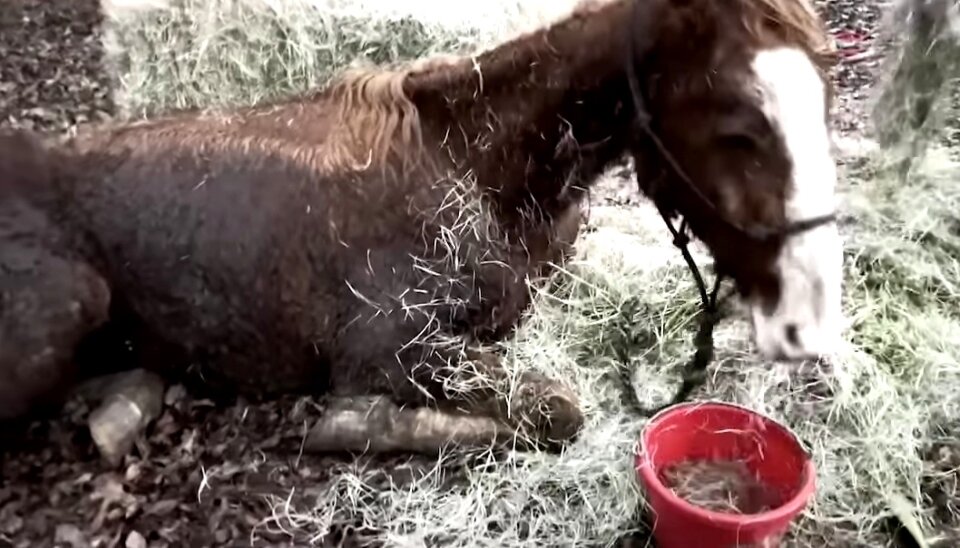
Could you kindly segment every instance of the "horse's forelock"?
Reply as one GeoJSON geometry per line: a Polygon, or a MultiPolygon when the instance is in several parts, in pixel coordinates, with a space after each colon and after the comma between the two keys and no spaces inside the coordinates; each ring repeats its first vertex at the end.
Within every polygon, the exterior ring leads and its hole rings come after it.
{"type": "MultiPolygon", "coordinates": [[[[827,32],[822,20],[813,5],[807,0],[739,0],[744,9],[740,10],[742,26],[758,42],[768,41],[772,38],[789,42],[804,49],[811,55],[821,72],[825,73],[836,58],[836,46],[827,32]]],[[[725,3],[730,0],[720,0],[725,3]]]]}

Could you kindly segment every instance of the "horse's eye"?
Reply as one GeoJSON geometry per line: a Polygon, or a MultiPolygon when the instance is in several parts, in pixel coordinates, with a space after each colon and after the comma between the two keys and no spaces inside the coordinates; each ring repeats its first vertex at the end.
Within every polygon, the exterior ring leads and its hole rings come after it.
{"type": "Polygon", "coordinates": [[[719,143],[723,149],[727,150],[747,152],[753,152],[759,148],[757,140],[751,135],[744,133],[736,133],[732,134],[723,134],[718,137],[719,143]]]}

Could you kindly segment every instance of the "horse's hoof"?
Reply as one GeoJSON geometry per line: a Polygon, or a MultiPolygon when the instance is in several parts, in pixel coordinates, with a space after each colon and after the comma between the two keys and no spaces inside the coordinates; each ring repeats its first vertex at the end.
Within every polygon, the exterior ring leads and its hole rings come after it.
{"type": "Polygon", "coordinates": [[[582,428],[584,420],[577,395],[569,388],[557,382],[545,378],[526,382],[519,388],[513,407],[522,429],[538,442],[554,448],[574,440],[582,428]]]}
{"type": "Polygon", "coordinates": [[[575,393],[567,387],[557,384],[550,393],[545,395],[545,406],[547,411],[544,417],[546,421],[546,429],[545,434],[548,442],[563,443],[573,441],[577,436],[582,428],[584,421],[584,417],[579,405],[579,401],[575,393]]]}

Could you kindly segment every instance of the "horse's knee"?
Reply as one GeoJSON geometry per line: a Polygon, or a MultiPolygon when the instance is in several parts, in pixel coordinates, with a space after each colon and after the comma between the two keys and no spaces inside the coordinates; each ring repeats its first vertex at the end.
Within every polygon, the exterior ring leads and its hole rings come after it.
{"type": "Polygon", "coordinates": [[[584,418],[577,395],[571,388],[560,383],[554,383],[544,396],[545,407],[546,411],[545,416],[548,427],[546,431],[546,436],[549,441],[558,442],[567,442],[576,438],[583,426],[584,418]]]}
{"type": "Polygon", "coordinates": [[[110,297],[106,283],[89,267],[53,256],[42,250],[7,246],[0,258],[0,266],[7,267],[29,263],[29,268],[4,268],[5,272],[0,277],[0,403],[0,419],[12,419],[28,414],[38,407],[57,404],[65,391],[75,380],[73,353],[81,339],[107,319],[110,297]]]}

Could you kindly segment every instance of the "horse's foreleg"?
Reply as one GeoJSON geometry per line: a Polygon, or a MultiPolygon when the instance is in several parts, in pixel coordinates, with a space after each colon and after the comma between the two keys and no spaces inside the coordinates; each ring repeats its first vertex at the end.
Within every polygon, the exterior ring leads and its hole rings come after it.
{"type": "MultiPolygon", "coordinates": [[[[422,333],[431,331],[433,319],[385,314],[377,314],[362,322],[356,322],[338,335],[338,353],[343,367],[333,368],[332,392],[340,396],[355,396],[359,394],[390,394],[394,401],[418,408],[413,410],[403,409],[391,415],[393,422],[358,422],[354,415],[340,413],[344,422],[338,422],[332,414],[317,431],[342,431],[344,436],[359,440],[381,439],[383,447],[392,447],[400,442],[375,429],[377,424],[388,424],[391,432],[407,425],[440,425],[427,438],[448,436],[462,446],[474,442],[485,443],[489,437],[502,438],[501,433],[518,434],[520,444],[549,446],[571,440],[582,426],[583,418],[575,393],[564,385],[531,370],[515,376],[505,369],[497,355],[462,348],[461,344],[443,337],[422,337],[422,333]],[[491,435],[493,423],[486,419],[492,419],[499,425],[496,436],[491,435]],[[450,410],[451,415],[419,408],[450,410]]],[[[316,439],[329,438],[326,433],[316,439]]],[[[353,445],[367,444],[359,441],[353,445]]]]}
{"type": "Polygon", "coordinates": [[[575,392],[562,384],[535,372],[527,371],[512,379],[495,355],[469,351],[465,359],[418,369],[414,381],[436,396],[437,406],[401,406],[384,396],[347,396],[333,399],[323,415],[311,429],[304,443],[304,449],[313,452],[414,452],[435,454],[444,448],[481,448],[505,445],[515,441],[522,446],[554,447],[575,437],[584,423],[575,392]]]}
{"type": "Polygon", "coordinates": [[[360,396],[335,399],[308,434],[304,444],[304,449],[311,452],[366,452],[370,453],[409,452],[435,454],[448,447],[471,448],[496,446],[509,438],[507,430],[496,420],[490,417],[461,415],[425,407],[413,408],[402,408],[386,397],[377,396],[371,397],[360,396]]]}

